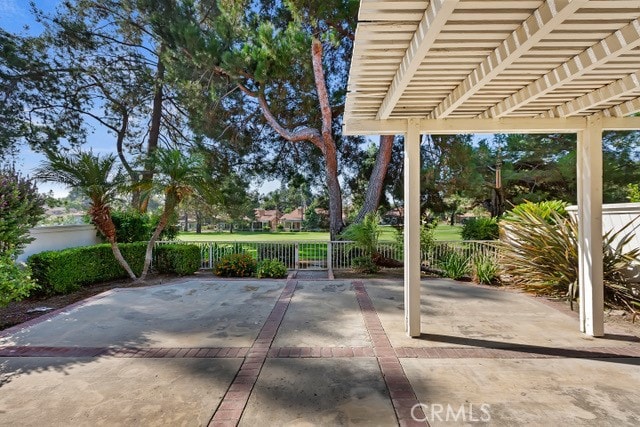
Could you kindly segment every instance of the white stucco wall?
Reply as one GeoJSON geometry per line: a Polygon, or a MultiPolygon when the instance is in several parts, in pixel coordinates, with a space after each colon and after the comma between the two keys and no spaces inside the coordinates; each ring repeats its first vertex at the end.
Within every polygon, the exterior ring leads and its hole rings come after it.
{"type": "MultiPolygon", "coordinates": [[[[629,243],[625,246],[625,250],[630,250],[636,248],[640,248],[640,203],[620,203],[618,204],[607,204],[603,205],[603,234],[610,231],[614,233],[629,224],[630,224],[621,234],[619,237],[623,237],[628,233],[634,233],[629,243]]],[[[640,282],[640,263],[629,275],[634,282],[640,282]]],[[[577,215],[577,206],[570,206],[566,209],[575,220],[577,215]]]]}
{"type": "Polygon", "coordinates": [[[25,249],[23,253],[19,256],[18,261],[26,261],[30,255],[44,251],[53,250],[57,250],[74,247],[91,245],[101,243],[100,239],[96,234],[96,228],[92,225],[81,224],[83,225],[71,225],[55,226],[37,227],[30,229],[30,235],[35,238],[25,249]]]}

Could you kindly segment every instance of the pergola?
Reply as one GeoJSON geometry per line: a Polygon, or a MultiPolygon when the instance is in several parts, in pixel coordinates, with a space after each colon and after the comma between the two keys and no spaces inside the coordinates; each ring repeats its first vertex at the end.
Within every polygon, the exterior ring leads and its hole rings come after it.
{"type": "Polygon", "coordinates": [[[344,121],[344,133],[354,135],[381,134],[404,134],[405,242],[405,313],[407,333],[413,337],[420,336],[420,250],[419,243],[420,209],[420,134],[484,133],[577,133],[577,153],[579,244],[580,330],[591,336],[604,336],[604,308],[602,226],[602,130],[640,130],[640,117],[628,117],[640,111],[640,1],[614,0],[361,0],[350,74],[344,121]]]}

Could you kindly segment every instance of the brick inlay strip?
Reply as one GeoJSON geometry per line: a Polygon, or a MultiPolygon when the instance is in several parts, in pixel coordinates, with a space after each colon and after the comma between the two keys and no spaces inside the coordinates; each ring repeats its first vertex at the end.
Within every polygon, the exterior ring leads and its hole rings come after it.
{"type": "MultiPolygon", "coordinates": [[[[445,347],[402,347],[393,349],[397,358],[441,359],[456,358],[544,359],[557,358],[592,359],[627,358],[640,358],[640,346],[614,347],[560,348],[519,346],[515,345],[501,348],[445,347]]],[[[123,348],[101,347],[6,346],[0,346],[0,357],[101,357],[136,358],[245,358],[251,347],[215,347],[187,348],[173,347],[169,348],[151,347],[147,348],[129,347],[123,348]]],[[[374,357],[378,354],[373,347],[270,347],[266,358],[351,358],[374,357]]]]}
{"type": "Polygon", "coordinates": [[[240,368],[209,423],[209,426],[223,427],[230,426],[236,426],[239,422],[261,370],[267,357],[268,352],[279,328],[296,288],[297,280],[288,280],[286,285],[253,344],[249,349],[240,368]]]}
{"type": "Polygon", "coordinates": [[[373,303],[366,290],[363,282],[357,281],[352,283],[364,320],[365,326],[373,343],[375,355],[387,386],[394,409],[400,426],[429,425],[428,422],[419,422],[415,419],[427,419],[422,409],[418,400],[414,390],[409,381],[383,327],[373,303]]]}

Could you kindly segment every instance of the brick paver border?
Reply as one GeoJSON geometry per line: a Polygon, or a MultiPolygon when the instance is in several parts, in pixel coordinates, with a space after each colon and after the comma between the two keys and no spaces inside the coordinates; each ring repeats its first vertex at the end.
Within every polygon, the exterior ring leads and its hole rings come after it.
{"type": "Polygon", "coordinates": [[[385,382],[400,426],[429,425],[428,422],[419,422],[415,419],[427,419],[421,407],[414,390],[409,381],[383,327],[372,301],[367,292],[363,282],[356,281],[352,283],[364,319],[365,327],[371,339],[376,357],[385,382]]]}
{"type": "Polygon", "coordinates": [[[237,374],[210,420],[209,425],[219,427],[234,426],[238,424],[266,359],[271,346],[295,291],[298,282],[294,280],[287,280],[286,285],[253,344],[249,349],[237,374]]]}
{"type": "MultiPolygon", "coordinates": [[[[396,358],[443,359],[478,358],[476,359],[543,359],[564,358],[587,359],[640,358],[640,346],[613,347],[563,348],[515,346],[500,348],[434,347],[404,347],[394,348],[396,358]]],[[[210,347],[188,348],[173,347],[169,348],[151,347],[147,348],[129,347],[121,348],[99,347],[61,347],[39,346],[0,346],[0,357],[101,357],[136,358],[244,358],[252,347],[210,347]]],[[[267,358],[350,358],[377,357],[373,347],[352,347],[336,346],[334,347],[270,347],[267,353],[267,358]]]]}

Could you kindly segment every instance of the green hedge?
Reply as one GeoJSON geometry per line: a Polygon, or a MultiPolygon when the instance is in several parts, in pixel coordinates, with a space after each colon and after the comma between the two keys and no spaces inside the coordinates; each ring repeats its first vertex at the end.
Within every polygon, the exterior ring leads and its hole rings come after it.
{"type": "Polygon", "coordinates": [[[156,247],[155,252],[155,268],[160,273],[174,273],[180,275],[190,275],[196,272],[201,267],[201,255],[200,248],[196,245],[172,244],[167,244],[156,247]]]}
{"type": "MultiPolygon", "coordinates": [[[[102,244],[90,246],[71,248],[59,251],[47,251],[30,256],[27,262],[32,271],[32,276],[44,292],[49,293],[65,294],[78,290],[81,286],[123,278],[128,278],[127,274],[114,257],[109,244],[102,244]]],[[[200,266],[200,252],[198,247],[194,245],[167,245],[155,253],[160,252],[159,271],[163,273],[176,273],[180,275],[193,274],[200,266]]],[[[146,246],[146,242],[118,244],[120,251],[136,275],[140,274],[143,268],[146,246]]]]}
{"type": "MultiPolygon", "coordinates": [[[[118,263],[113,254],[109,244],[71,248],[58,251],[46,251],[30,256],[27,263],[32,268],[32,276],[45,292],[64,294],[72,292],[84,285],[128,277],[126,272],[118,263]]],[[[135,243],[119,244],[120,251],[136,275],[142,271],[146,246],[145,241],[135,243]]]]}

